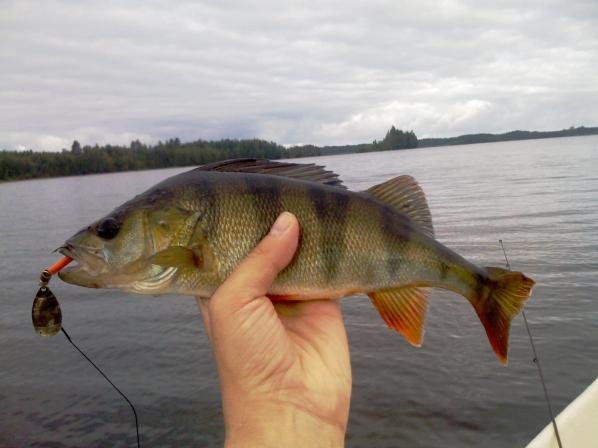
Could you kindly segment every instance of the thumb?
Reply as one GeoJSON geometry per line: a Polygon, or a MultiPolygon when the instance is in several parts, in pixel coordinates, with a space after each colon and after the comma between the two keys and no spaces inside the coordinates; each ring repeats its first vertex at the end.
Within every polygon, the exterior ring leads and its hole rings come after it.
{"type": "Polygon", "coordinates": [[[299,236],[299,224],[297,218],[289,212],[283,212],[274,223],[270,231],[246,258],[242,260],[225,282],[220,286],[210,301],[210,307],[212,311],[225,310],[230,313],[241,308],[256,298],[265,296],[278,273],[288,265],[297,249],[299,236]]]}

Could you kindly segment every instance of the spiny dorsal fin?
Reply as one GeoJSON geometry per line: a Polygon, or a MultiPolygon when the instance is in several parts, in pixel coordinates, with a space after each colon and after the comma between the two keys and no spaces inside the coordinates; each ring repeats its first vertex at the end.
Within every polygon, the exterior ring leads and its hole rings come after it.
{"type": "Polygon", "coordinates": [[[376,308],[387,325],[402,334],[406,338],[408,342],[417,347],[421,346],[423,339],[425,316],[427,309],[427,299],[430,293],[429,288],[415,287],[406,287],[402,288],[389,289],[372,292],[368,295],[376,308]]]}
{"type": "Polygon", "coordinates": [[[434,233],[431,214],[426,199],[424,192],[413,177],[407,175],[403,175],[389,180],[381,184],[371,187],[365,191],[367,193],[388,205],[395,208],[406,215],[419,225],[426,233],[429,236],[433,237],[434,233]]]}
{"type": "Polygon", "coordinates": [[[195,170],[208,171],[237,172],[260,174],[265,174],[321,183],[326,185],[338,187],[345,189],[337,173],[323,169],[324,167],[313,164],[299,164],[295,163],[271,161],[266,159],[259,159],[247,158],[245,159],[233,159],[211,163],[197,168],[195,170]]]}

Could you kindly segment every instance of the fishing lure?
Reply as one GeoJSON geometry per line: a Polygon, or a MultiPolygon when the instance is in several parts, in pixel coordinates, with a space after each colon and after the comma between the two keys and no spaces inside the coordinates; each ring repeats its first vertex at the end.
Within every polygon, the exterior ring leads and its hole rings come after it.
{"type": "Polygon", "coordinates": [[[72,258],[65,256],[57,262],[46,269],[40,274],[40,287],[33,302],[32,309],[32,320],[35,331],[42,336],[54,336],[61,330],[62,324],[62,315],[59,303],[55,296],[49,288],[48,284],[52,277],[71,262],[72,258]]]}
{"type": "Polygon", "coordinates": [[[135,409],[132,403],[127,397],[108,377],[73,341],[70,336],[62,326],[62,313],[57,299],[48,286],[49,282],[53,276],[74,260],[70,257],[66,256],[43,271],[40,275],[39,289],[34,299],[32,307],[32,320],[35,331],[42,336],[53,336],[61,331],[72,345],[106,380],[123,398],[128,404],[132,410],[135,420],[137,447],[140,448],[138,417],[135,409]]]}

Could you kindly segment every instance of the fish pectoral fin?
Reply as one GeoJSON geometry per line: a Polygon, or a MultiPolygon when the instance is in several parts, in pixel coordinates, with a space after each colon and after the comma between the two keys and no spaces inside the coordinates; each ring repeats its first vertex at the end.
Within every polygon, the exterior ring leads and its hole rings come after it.
{"type": "Polygon", "coordinates": [[[150,263],[165,267],[178,267],[176,268],[185,267],[191,265],[196,265],[197,262],[194,259],[195,255],[193,251],[183,246],[171,246],[155,254],[149,258],[150,263]]]}
{"type": "Polygon", "coordinates": [[[430,289],[421,287],[402,287],[404,288],[386,289],[373,292],[368,295],[384,321],[391,328],[402,334],[410,344],[418,347],[422,345],[423,340],[425,316],[428,307],[427,300],[430,293],[430,289]]]}
{"type": "Polygon", "coordinates": [[[155,254],[149,258],[151,264],[167,267],[174,267],[184,269],[192,269],[211,270],[214,266],[215,259],[211,251],[205,246],[194,246],[190,247],[180,246],[171,246],[155,254]]]}
{"type": "Polygon", "coordinates": [[[424,192],[413,177],[406,175],[402,175],[389,180],[383,183],[371,187],[364,192],[392,207],[406,215],[420,226],[423,231],[429,236],[433,237],[434,233],[431,214],[426,199],[424,192]]]}

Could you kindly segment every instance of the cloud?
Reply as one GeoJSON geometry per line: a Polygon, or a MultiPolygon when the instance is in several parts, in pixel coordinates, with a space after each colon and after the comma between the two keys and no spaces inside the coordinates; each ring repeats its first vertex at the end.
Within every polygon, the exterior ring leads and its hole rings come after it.
{"type": "Polygon", "coordinates": [[[391,124],[414,131],[420,136],[445,136],[471,132],[499,132],[515,129],[555,129],[579,124],[598,125],[598,9],[593,1],[501,1],[480,3],[472,1],[331,1],[277,2],[189,1],[71,2],[57,0],[45,2],[3,2],[0,29],[0,148],[61,149],[77,138],[84,144],[127,143],[136,138],[149,142],[176,137],[186,140],[201,138],[258,137],[285,143],[347,144],[380,139],[391,124]]]}
{"type": "Polygon", "coordinates": [[[362,140],[372,135],[382,136],[394,124],[398,123],[407,130],[417,129],[434,122],[434,126],[430,128],[430,132],[450,126],[454,128],[470,128],[472,123],[479,122],[481,117],[488,116],[485,112],[492,108],[492,104],[487,101],[473,99],[465,102],[459,102],[449,105],[438,105],[427,103],[406,102],[394,101],[365,111],[354,115],[350,119],[338,124],[334,123],[322,126],[321,135],[331,135],[341,139],[343,135],[351,132],[361,135],[362,140]]]}

